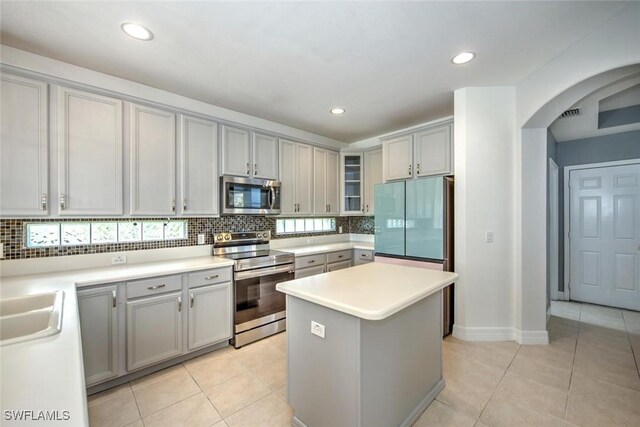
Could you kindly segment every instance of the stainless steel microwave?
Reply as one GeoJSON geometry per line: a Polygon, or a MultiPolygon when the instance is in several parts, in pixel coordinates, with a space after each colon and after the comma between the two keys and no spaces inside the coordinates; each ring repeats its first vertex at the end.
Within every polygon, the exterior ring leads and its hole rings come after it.
{"type": "Polygon", "coordinates": [[[281,183],[277,181],[261,179],[255,179],[231,176],[225,175],[220,178],[221,186],[221,198],[222,214],[258,214],[275,215],[281,213],[280,200],[280,195],[281,183]]]}

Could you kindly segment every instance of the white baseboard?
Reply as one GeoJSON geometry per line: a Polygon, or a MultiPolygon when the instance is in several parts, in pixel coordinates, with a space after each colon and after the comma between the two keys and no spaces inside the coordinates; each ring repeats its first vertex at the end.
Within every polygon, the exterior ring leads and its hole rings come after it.
{"type": "Polygon", "coordinates": [[[522,331],[514,328],[506,327],[466,327],[454,325],[453,330],[453,336],[460,339],[468,341],[515,341],[520,344],[528,345],[545,344],[549,343],[548,333],[546,330],[540,331],[522,331]]]}

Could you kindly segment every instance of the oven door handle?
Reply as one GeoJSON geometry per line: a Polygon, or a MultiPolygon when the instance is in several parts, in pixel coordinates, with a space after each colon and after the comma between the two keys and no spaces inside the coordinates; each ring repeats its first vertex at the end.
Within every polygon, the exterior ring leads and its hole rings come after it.
{"type": "Polygon", "coordinates": [[[271,275],[283,273],[294,273],[294,265],[283,265],[279,266],[265,268],[261,268],[249,271],[235,272],[235,279],[240,280],[271,275]]]}

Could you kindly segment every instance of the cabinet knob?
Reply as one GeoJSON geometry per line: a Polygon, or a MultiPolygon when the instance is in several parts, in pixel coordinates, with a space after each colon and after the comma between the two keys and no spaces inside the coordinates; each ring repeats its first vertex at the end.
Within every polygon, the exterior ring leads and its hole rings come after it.
{"type": "Polygon", "coordinates": [[[172,211],[175,212],[176,210],[176,200],[174,197],[172,200],[172,211]]]}
{"type": "Polygon", "coordinates": [[[194,294],[192,293],[190,293],[190,308],[193,308],[194,304],[194,294]]]}
{"type": "Polygon", "coordinates": [[[112,292],[112,307],[115,308],[117,307],[117,303],[116,292],[114,289],[112,292]]]}
{"type": "Polygon", "coordinates": [[[187,209],[187,199],[185,199],[187,198],[183,199],[183,210],[186,211],[187,209]]]}
{"type": "Polygon", "coordinates": [[[258,163],[254,164],[254,175],[257,175],[258,173],[258,168],[257,164],[258,163]]]}
{"type": "Polygon", "coordinates": [[[421,174],[420,173],[420,163],[417,163],[416,172],[417,175],[421,174]]]}
{"type": "Polygon", "coordinates": [[[47,194],[43,193],[41,197],[41,207],[43,211],[46,211],[47,209],[47,194]]]}
{"type": "Polygon", "coordinates": [[[59,202],[60,210],[62,210],[66,209],[65,196],[64,194],[60,194],[59,198],[59,202]]]}
{"type": "Polygon", "coordinates": [[[250,173],[250,165],[248,162],[246,165],[246,174],[249,175],[250,173]]]}
{"type": "Polygon", "coordinates": [[[182,298],[180,297],[178,297],[178,311],[181,312],[182,310],[182,298]]]}
{"type": "Polygon", "coordinates": [[[413,166],[409,165],[408,170],[410,177],[412,174],[412,167],[413,166]]]}

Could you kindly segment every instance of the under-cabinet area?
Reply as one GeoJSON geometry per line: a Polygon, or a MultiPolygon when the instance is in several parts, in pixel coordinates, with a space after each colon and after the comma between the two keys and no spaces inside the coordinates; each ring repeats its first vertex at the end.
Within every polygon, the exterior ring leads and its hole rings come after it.
{"type": "Polygon", "coordinates": [[[145,278],[137,280],[87,287],[77,290],[86,386],[89,387],[189,353],[202,348],[228,341],[231,337],[232,309],[232,276],[230,267],[145,278]]]}

